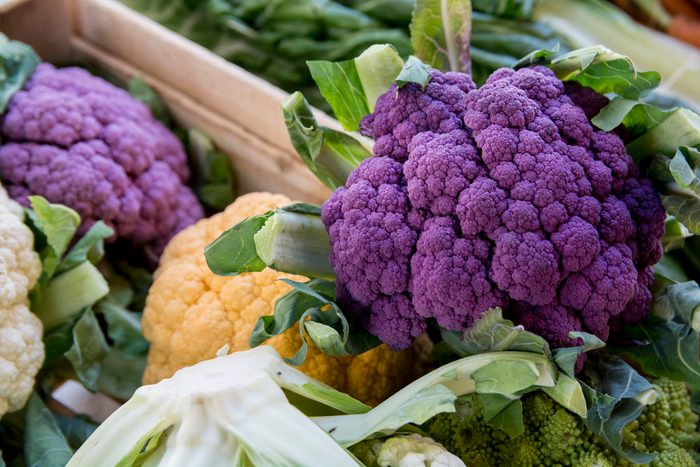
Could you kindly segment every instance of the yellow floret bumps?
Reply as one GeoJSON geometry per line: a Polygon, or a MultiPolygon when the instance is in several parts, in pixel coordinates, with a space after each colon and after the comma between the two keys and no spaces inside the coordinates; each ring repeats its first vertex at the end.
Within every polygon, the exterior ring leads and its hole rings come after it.
{"type": "MultiPolygon", "coordinates": [[[[277,279],[285,277],[300,280],[305,279],[267,269],[261,272],[243,274],[233,277],[216,276],[208,269],[204,256],[204,248],[228,228],[249,217],[292,203],[286,196],[264,193],[252,193],[240,197],[223,212],[203,220],[179,233],[166,248],[147,299],[143,320],[144,335],[151,343],[144,383],[150,384],[170,376],[180,368],[214,357],[217,351],[228,343],[232,352],[249,348],[248,339],[258,318],[272,313],[275,301],[291,288],[277,279]]],[[[302,368],[306,373],[369,404],[376,404],[410,381],[415,375],[416,356],[412,350],[393,352],[383,345],[356,357],[328,357],[312,347],[302,368]]],[[[297,326],[269,341],[284,357],[291,357],[301,344],[297,326]]]]}
{"type": "Polygon", "coordinates": [[[38,256],[34,250],[34,240],[32,232],[22,221],[22,211],[20,206],[8,198],[4,189],[0,185],[0,419],[6,413],[21,409],[25,404],[33,388],[35,377],[44,360],[44,349],[42,341],[42,323],[28,308],[28,294],[35,284],[41,272],[41,264],[38,256]]]}

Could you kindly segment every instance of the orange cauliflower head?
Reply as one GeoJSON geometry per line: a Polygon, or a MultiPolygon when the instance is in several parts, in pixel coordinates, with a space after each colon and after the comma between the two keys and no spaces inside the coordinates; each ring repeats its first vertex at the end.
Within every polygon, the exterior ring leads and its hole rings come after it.
{"type": "MultiPolygon", "coordinates": [[[[286,277],[296,280],[305,279],[267,269],[261,272],[244,273],[234,277],[216,276],[208,269],[203,252],[204,248],[228,228],[247,218],[292,203],[286,196],[266,193],[252,193],[240,197],[224,211],[187,228],[174,237],[166,248],[147,299],[143,319],[143,332],[151,344],[144,379],[145,384],[155,383],[174,374],[178,369],[213,357],[227,343],[232,351],[249,349],[248,339],[258,318],[272,313],[275,301],[290,290],[289,286],[277,279],[286,277]]],[[[369,404],[376,404],[412,380],[419,373],[417,352],[412,349],[394,353],[383,345],[356,357],[329,357],[312,347],[301,370],[314,377],[369,404]]],[[[294,327],[267,342],[275,347],[283,357],[291,357],[301,344],[298,328],[294,327]]]]}

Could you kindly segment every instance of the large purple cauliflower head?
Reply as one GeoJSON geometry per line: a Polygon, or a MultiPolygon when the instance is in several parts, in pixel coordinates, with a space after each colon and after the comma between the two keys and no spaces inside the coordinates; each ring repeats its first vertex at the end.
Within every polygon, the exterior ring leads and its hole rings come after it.
{"type": "Polygon", "coordinates": [[[189,174],[186,156],[180,142],[172,133],[153,117],[145,105],[135,100],[125,91],[79,68],[57,68],[45,63],[39,65],[24,89],[14,95],[2,120],[1,131],[3,144],[0,148],[0,177],[11,196],[27,206],[29,194],[43,195],[51,202],[64,204],[76,210],[82,217],[81,233],[98,220],[102,220],[113,228],[117,236],[146,247],[159,254],[167,242],[175,233],[203,217],[202,207],[186,184],[189,174]]]}
{"type": "Polygon", "coordinates": [[[652,265],[660,259],[665,213],[651,182],[641,177],[619,136],[594,129],[589,120],[606,102],[605,98],[578,86],[565,86],[547,67],[536,67],[519,70],[499,69],[477,90],[465,74],[432,72],[426,91],[413,84],[391,90],[378,99],[376,111],[362,122],[362,130],[376,139],[375,156],[365,161],[323,206],[323,219],[332,241],[331,262],[337,275],[338,300],[370,330],[393,348],[405,348],[424,329],[429,318],[448,330],[465,330],[490,307],[501,306],[512,319],[546,338],[554,348],[577,343],[567,335],[576,329],[591,332],[606,341],[610,331],[645,318],[651,298],[652,265]]]}

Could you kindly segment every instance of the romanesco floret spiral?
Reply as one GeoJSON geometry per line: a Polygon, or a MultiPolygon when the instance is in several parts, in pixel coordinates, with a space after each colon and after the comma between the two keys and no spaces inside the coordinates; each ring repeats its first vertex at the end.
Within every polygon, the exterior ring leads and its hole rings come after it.
{"type": "MultiPolygon", "coordinates": [[[[477,394],[462,396],[457,402],[457,412],[435,416],[423,428],[427,433],[451,452],[459,456],[469,466],[537,466],[558,467],[562,466],[583,467],[631,467],[635,465],[615,454],[602,438],[592,433],[581,418],[560,406],[540,390],[523,396],[523,415],[525,423],[525,433],[513,439],[496,429],[490,427],[484,419],[482,402],[477,394]]],[[[648,466],[653,467],[695,467],[698,454],[695,450],[700,444],[700,434],[696,430],[698,415],[691,411],[689,394],[684,383],[662,379],[655,381],[659,396],[655,403],[646,407],[638,419],[627,426],[623,432],[625,443],[641,451],[657,453],[658,457],[648,466]]]]}

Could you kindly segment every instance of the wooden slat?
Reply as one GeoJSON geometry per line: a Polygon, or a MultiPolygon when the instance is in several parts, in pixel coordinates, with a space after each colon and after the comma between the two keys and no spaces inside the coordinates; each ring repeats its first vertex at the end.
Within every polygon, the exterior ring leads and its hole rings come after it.
{"type": "Polygon", "coordinates": [[[13,9],[23,3],[27,2],[29,0],[0,0],[0,14],[6,13],[7,12],[13,9]]]}
{"type": "MultiPolygon", "coordinates": [[[[114,0],[75,0],[75,22],[76,34],[88,42],[142,70],[171,87],[189,95],[194,101],[274,145],[293,153],[287,134],[279,106],[287,93],[162,26],[114,0]]],[[[323,124],[335,126],[338,122],[325,115],[319,115],[323,124]]]]}
{"type": "Polygon", "coordinates": [[[162,95],[174,117],[182,126],[200,128],[211,136],[221,150],[230,156],[237,176],[239,192],[258,191],[263,190],[283,193],[295,199],[311,202],[323,202],[329,196],[329,190],[319,182],[296,155],[272,145],[248,130],[204,107],[199,102],[175,89],[149,73],[145,73],[119,59],[100,50],[81,38],[75,36],[70,43],[81,59],[98,63],[121,79],[127,79],[137,75],[141,76],[162,95]]]}
{"type": "Polygon", "coordinates": [[[31,45],[44,60],[56,63],[68,62],[71,58],[70,39],[71,31],[68,10],[70,0],[26,0],[22,1],[12,0],[7,4],[0,4],[0,31],[12,39],[20,40],[31,45]]]}

